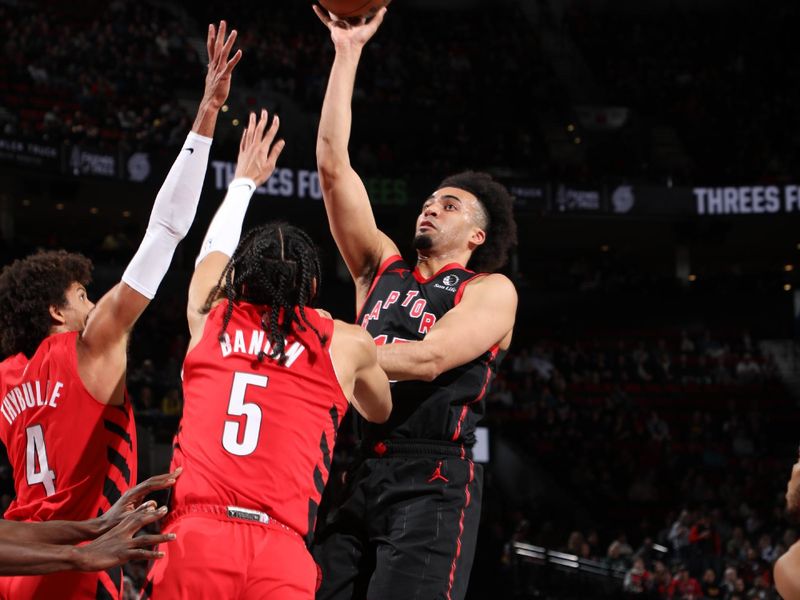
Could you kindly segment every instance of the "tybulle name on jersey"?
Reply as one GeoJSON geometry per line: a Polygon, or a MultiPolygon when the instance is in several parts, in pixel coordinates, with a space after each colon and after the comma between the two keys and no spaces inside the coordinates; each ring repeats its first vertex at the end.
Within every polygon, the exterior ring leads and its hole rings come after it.
{"type": "Polygon", "coordinates": [[[54,382],[34,380],[35,381],[24,382],[8,391],[0,404],[0,411],[11,426],[19,415],[30,408],[47,406],[53,408],[57,408],[57,400],[60,396],[60,391],[64,384],[58,380],[54,382]]]}
{"type": "MultiPolygon", "coordinates": [[[[256,329],[250,330],[246,333],[239,329],[235,329],[233,337],[233,341],[231,341],[231,336],[226,332],[222,340],[219,342],[223,358],[227,358],[233,354],[245,354],[257,357],[262,350],[268,357],[271,351],[271,346],[265,331],[261,329],[256,329]]],[[[306,349],[300,342],[296,341],[286,348],[285,352],[286,360],[280,364],[286,367],[290,367],[306,349]]]]}

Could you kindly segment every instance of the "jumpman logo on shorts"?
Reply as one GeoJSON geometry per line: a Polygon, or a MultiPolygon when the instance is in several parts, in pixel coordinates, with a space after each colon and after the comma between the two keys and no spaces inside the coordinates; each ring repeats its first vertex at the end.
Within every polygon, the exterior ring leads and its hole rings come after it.
{"type": "Polygon", "coordinates": [[[446,482],[450,481],[442,475],[441,470],[442,465],[442,461],[438,461],[436,468],[431,477],[428,479],[428,483],[432,483],[433,481],[440,480],[446,482]]]}

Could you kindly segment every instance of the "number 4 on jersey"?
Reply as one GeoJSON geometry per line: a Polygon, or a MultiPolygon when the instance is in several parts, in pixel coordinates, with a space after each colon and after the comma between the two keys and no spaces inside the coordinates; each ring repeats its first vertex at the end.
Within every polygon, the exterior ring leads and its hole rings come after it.
{"type": "Polygon", "coordinates": [[[235,420],[225,420],[222,443],[225,450],[237,456],[246,456],[253,453],[257,447],[262,417],[261,409],[256,403],[245,403],[245,394],[248,386],[254,386],[266,389],[268,382],[268,377],[249,373],[235,372],[227,413],[232,416],[245,416],[245,424],[241,443],[239,440],[240,422],[235,420]]]}
{"type": "Polygon", "coordinates": [[[54,495],[56,491],[54,483],[55,477],[54,473],[49,467],[42,425],[33,425],[26,428],[27,440],[26,471],[26,477],[28,485],[32,486],[38,484],[42,484],[48,497],[54,495]]]}

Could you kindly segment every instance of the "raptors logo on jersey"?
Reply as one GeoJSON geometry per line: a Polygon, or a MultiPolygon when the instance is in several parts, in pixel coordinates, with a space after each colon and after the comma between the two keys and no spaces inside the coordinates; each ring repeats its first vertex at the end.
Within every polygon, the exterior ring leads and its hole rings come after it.
{"type": "Polygon", "coordinates": [[[173,491],[173,504],[177,507],[189,505],[223,505],[261,511],[287,525],[302,536],[308,536],[313,530],[320,498],[329,473],[338,424],[349,405],[336,377],[329,353],[334,323],[308,308],[306,316],[327,341],[324,347],[310,328],[303,332],[297,331],[286,339],[286,358],[282,363],[269,358],[259,361],[258,352],[270,353],[269,341],[261,323],[265,308],[241,302],[235,305],[229,325],[221,341],[218,337],[227,303],[215,307],[209,314],[201,341],[188,353],[184,365],[185,407],[174,449],[173,468],[183,465],[184,471],[173,491]]]}
{"type": "MultiPolygon", "coordinates": [[[[496,371],[498,349],[494,347],[473,361],[444,373],[432,382],[407,381],[392,383],[393,411],[388,422],[382,425],[368,423],[354,414],[359,423],[365,442],[369,444],[388,439],[414,439],[447,441],[471,446],[474,442],[474,428],[484,413],[484,396],[496,371]]],[[[422,340],[439,319],[459,302],[467,283],[481,276],[457,264],[447,265],[429,279],[423,278],[417,269],[413,269],[399,256],[392,256],[378,270],[365,302],[358,315],[358,321],[373,337],[377,344],[398,343],[422,340]]]]}

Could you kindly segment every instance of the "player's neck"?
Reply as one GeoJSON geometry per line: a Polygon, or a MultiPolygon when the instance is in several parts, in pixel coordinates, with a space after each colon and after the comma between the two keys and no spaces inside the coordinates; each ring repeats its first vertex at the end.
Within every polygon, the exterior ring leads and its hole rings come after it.
{"type": "Polygon", "coordinates": [[[444,267],[449,264],[457,263],[465,268],[470,257],[470,252],[457,252],[438,254],[424,254],[418,251],[418,257],[417,268],[422,276],[426,279],[432,277],[444,267]]]}

